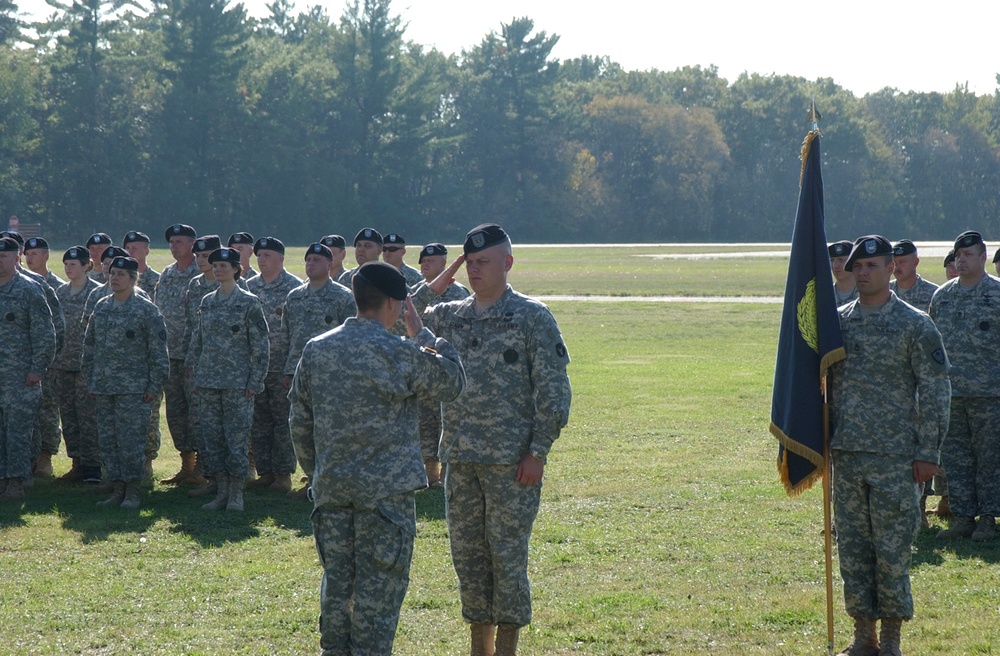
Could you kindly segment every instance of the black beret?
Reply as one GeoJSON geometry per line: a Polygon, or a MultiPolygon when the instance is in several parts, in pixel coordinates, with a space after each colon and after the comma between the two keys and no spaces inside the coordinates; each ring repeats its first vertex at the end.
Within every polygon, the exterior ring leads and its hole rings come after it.
{"type": "Polygon", "coordinates": [[[995,253],[993,258],[992,263],[996,264],[1000,259],[1000,248],[998,248],[996,253],[995,253]]]}
{"type": "Polygon", "coordinates": [[[230,235],[227,245],[231,246],[235,244],[247,244],[251,245],[254,243],[254,239],[253,235],[247,232],[237,232],[230,235]]]}
{"type": "Polygon", "coordinates": [[[199,238],[194,242],[193,249],[193,253],[202,253],[206,252],[210,253],[222,247],[219,235],[208,235],[199,238]]]}
{"type": "Polygon", "coordinates": [[[0,233],[0,237],[8,238],[13,239],[17,244],[18,242],[19,247],[23,247],[25,243],[24,239],[22,235],[15,231],[4,231],[0,233]]]}
{"type": "Polygon", "coordinates": [[[364,264],[358,269],[354,278],[360,278],[372,285],[388,296],[397,300],[405,300],[408,290],[405,277],[396,267],[384,262],[371,261],[364,264]]]}
{"type": "Polygon", "coordinates": [[[110,245],[113,243],[109,235],[105,233],[93,233],[86,242],[86,246],[88,247],[95,245],[110,245]]]}
{"type": "Polygon", "coordinates": [[[261,250],[269,250],[277,252],[281,254],[285,254],[285,246],[279,239],[272,237],[262,237],[254,243],[253,251],[255,255],[261,250]]]}
{"type": "Polygon", "coordinates": [[[509,242],[509,237],[502,227],[496,224],[483,224],[471,230],[467,235],[463,248],[465,254],[475,253],[485,249],[505,242],[509,242]]]}
{"type": "Polygon", "coordinates": [[[844,257],[849,256],[854,244],[852,242],[845,240],[835,242],[829,245],[828,248],[829,257],[844,257]]]}
{"type": "Polygon", "coordinates": [[[78,261],[82,264],[90,263],[90,259],[89,249],[83,246],[75,246],[66,250],[62,259],[64,262],[70,260],[78,261]]]}
{"type": "Polygon", "coordinates": [[[110,246],[103,251],[100,258],[102,262],[107,259],[119,257],[128,257],[128,253],[123,249],[114,246],[110,246]]]}
{"type": "Polygon", "coordinates": [[[0,237],[0,252],[20,252],[20,246],[16,240],[11,237],[0,237]]]}
{"type": "Polygon", "coordinates": [[[346,242],[343,236],[337,235],[327,235],[320,239],[319,243],[320,243],[329,248],[335,248],[346,249],[346,242]]]}
{"type": "Polygon", "coordinates": [[[384,244],[391,244],[396,245],[405,246],[406,243],[404,238],[400,235],[396,233],[387,233],[384,238],[384,244]]]}
{"type": "Polygon", "coordinates": [[[956,239],[954,243],[954,248],[956,251],[960,248],[965,248],[973,246],[977,244],[984,244],[983,238],[979,232],[975,231],[967,231],[960,234],[956,239]]]}
{"type": "Polygon", "coordinates": [[[170,238],[177,236],[189,237],[193,239],[197,237],[195,229],[191,226],[184,224],[174,224],[166,229],[165,234],[165,239],[169,242],[170,238]]]}
{"type": "Polygon", "coordinates": [[[418,263],[422,261],[425,256],[446,256],[448,252],[446,246],[440,243],[430,243],[423,247],[418,258],[418,263]]]}
{"type": "Polygon", "coordinates": [[[145,233],[138,231],[130,231],[124,235],[122,243],[123,247],[131,243],[139,242],[149,244],[151,241],[149,237],[145,233]]]}
{"type": "Polygon", "coordinates": [[[43,238],[30,238],[25,242],[24,247],[25,250],[43,249],[49,249],[49,245],[47,241],[43,238]]]}
{"type": "Polygon", "coordinates": [[[109,268],[110,269],[120,269],[128,271],[138,271],[139,266],[137,260],[127,256],[119,256],[114,258],[109,268]]]}
{"type": "Polygon", "coordinates": [[[355,247],[359,241],[371,241],[381,246],[383,245],[383,237],[378,231],[373,228],[365,228],[358,232],[354,240],[355,247]]]}
{"type": "Polygon", "coordinates": [[[943,262],[943,266],[946,267],[951,263],[954,263],[955,259],[955,249],[951,249],[945,257],[943,262]]]}
{"type": "Polygon", "coordinates": [[[903,256],[917,253],[917,248],[911,240],[907,239],[904,239],[897,242],[893,247],[893,256],[903,256]]]}
{"type": "Polygon", "coordinates": [[[333,255],[329,248],[320,242],[314,242],[308,246],[305,253],[305,257],[307,257],[311,254],[321,255],[331,261],[333,260],[333,255]]]}
{"type": "Polygon", "coordinates": [[[226,262],[235,266],[241,266],[240,259],[240,252],[234,249],[221,247],[211,252],[208,258],[209,263],[226,262]]]}
{"type": "Polygon", "coordinates": [[[844,270],[851,271],[856,260],[870,258],[880,256],[893,256],[893,248],[890,242],[884,237],[877,235],[869,235],[858,239],[855,243],[850,255],[845,263],[844,270]]]}

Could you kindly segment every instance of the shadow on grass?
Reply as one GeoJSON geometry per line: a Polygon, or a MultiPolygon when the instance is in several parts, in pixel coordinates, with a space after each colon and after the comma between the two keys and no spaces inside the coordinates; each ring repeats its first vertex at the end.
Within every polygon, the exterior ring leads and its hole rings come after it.
{"type": "Polygon", "coordinates": [[[1000,539],[987,542],[974,542],[970,539],[939,540],[936,536],[939,530],[946,526],[933,526],[929,529],[922,529],[914,543],[915,550],[912,557],[912,568],[916,569],[923,566],[935,566],[943,564],[945,560],[944,554],[951,554],[956,560],[974,560],[992,564],[1000,563],[1000,539]]]}
{"type": "Polygon", "coordinates": [[[445,508],[444,491],[442,487],[429,488],[417,493],[415,502],[418,521],[441,520],[445,519],[445,508]]]}
{"type": "Polygon", "coordinates": [[[223,511],[215,512],[201,510],[200,506],[214,497],[210,496],[192,498],[187,495],[191,488],[143,485],[140,497],[141,506],[138,512],[95,506],[97,502],[107,498],[109,492],[98,492],[95,486],[38,481],[26,495],[26,499],[19,507],[8,505],[0,509],[0,526],[11,526],[24,523],[23,516],[31,514],[52,514],[58,516],[64,528],[76,532],[84,544],[106,540],[113,534],[147,532],[153,524],[165,520],[172,525],[169,530],[186,534],[203,547],[217,547],[254,538],[260,535],[260,526],[273,525],[294,531],[298,536],[312,536],[312,529],[309,517],[312,507],[309,501],[287,498],[285,494],[266,491],[245,493],[245,511],[240,513],[223,511]]]}

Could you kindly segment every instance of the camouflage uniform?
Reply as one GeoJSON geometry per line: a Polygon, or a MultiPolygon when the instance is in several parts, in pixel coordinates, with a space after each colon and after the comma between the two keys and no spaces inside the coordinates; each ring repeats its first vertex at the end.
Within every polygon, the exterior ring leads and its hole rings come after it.
{"type": "Polygon", "coordinates": [[[859,295],[856,287],[846,294],[841,293],[835,284],[834,288],[836,301],[838,306],[839,307],[853,301],[857,300],[859,295]]]}
{"type": "MultiPolygon", "coordinates": [[[[528,545],[541,494],[541,483],[527,488],[515,481],[519,461],[529,453],[543,462],[569,416],[571,389],[566,370],[570,358],[554,317],[544,305],[507,287],[502,297],[477,317],[474,296],[462,301],[441,304],[427,308],[424,322],[433,332],[452,342],[462,356],[468,379],[467,390],[460,402],[443,404],[443,430],[438,459],[447,466],[445,484],[448,524],[453,562],[459,578],[463,617],[467,622],[526,626],[531,620],[530,588],[527,573],[528,545]]],[[[432,291],[423,284],[415,290],[419,305],[430,302],[432,291]]]]}
{"type": "Polygon", "coordinates": [[[167,333],[162,316],[152,302],[134,293],[121,304],[113,296],[100,299],[87,326],[83,348],[82,367],[90,393],[94,395],[101,455],[108,481],[137,481],[143,477],[145,435],[149,420],[151,404],[143,400],[144,392],[155,396],[160,392],[168,374],[167,333]]]}
{"type": "Polygon", "coordinates": [[[161,277],[160,273],[148,266],[146,270],[138,274],[136,288],[142,290],[151,300],[154,296],[156,287],[161,277]]]}
{"type": "MultiPolygon", "coordinates": [[[[42,398],[35,415],[35,423],[31,435],[30,452],[33,462],[43,449],[50,454],[57,454],[61,436],[59,425],[57,389],[53,375],[49,372],[42,380],[42,398]]],[[[55,288],[51,286],[46,277],[18,265],[18,272],[39,286],[44,293],[51,315],[56,341],[56,349],[61,348],[64,339],[65,321],[58,298],[55,293],[55,288]]]]}
{"type": "Polygon", "coordinates": [[[1000,422],[1000,281],[985,274],[976,285],[968,289],[964,288],[957,278],[944,283],[931,299],[930,314],[941,333],[951,362],[952,399],[950,428],[942,449],[942,461],[947,474],[950,505],[955,514],[961,517],[1000,516],[1000,431],[996,430],[1000,422]]]}
{"type": "Polygon", "coordinates": [[[176,262],[167,266],[161,274],[154,296],[154,301],[162,314],[168,335],[167,348],[170,365],[170,372],[163,391],[167,423],[174,446],[179,452],[190,452],[196,450],[195,440],[190,420],[190,388],[185,376],[183,363],[186,356],[185,340],[186,313],[184,301],[190,281],[200,272],[193,260],[184,270],[178,270],[176,262]]]}
{"type": "Polygon", "coordinates": [[[88,396],[86,380],[81,373],[81,358],[86,325],[83,315],[84,306],[90,293],[100,285],[88,276],[84,288],[75,295],[69,282],[56,290],[66,319],[66,330],[63,347],[58,352],[52,366],[57,381],[63,434],[66,445],[67,456],[79,460],[80,466],[89,470],[100,469],[101,463],[93,401],[88,396]]]}
{"type": "Polygon", "coordinates": [[[403,274],[408,286],[415,286],[424,281],[423,275],[421,274],[420,270],[413,267],[403,262],[399,270],[403,274]]]}
{"type": "Polygon", "coordinates": [[[306,343],[312,338],[339,326],[356,313],[356,308],[351,291],[330,279],[318,290],[310,290],[310,283],[306,282],[288,293],[282,318],[281,328],[285,333],[285,341],[288,345],[288,355],[285,361],[283,373],[290,376],[294,374],[296,366],[306,343]]]}
{"type": "Polygon", "coordinates": [[[291,431],[299,464],[312,479],[314,537],[324,572],[321,589],[321,645],[324,654],[390,654],[401,607],[406,592],[416,526],[413,492],[427,485],[416,433],[417,398],[426,397],[449,402],[461,393],[465,379],[456,350],[424,329],[411,341],[392,336],[374,319],[352,317],[339,327],[311,340],[305,347],[291,388],[291,431]],[[423,349],[418,344],[432,346],[438,353],[423,349]]]}
{"type": "MultiPolygon", "coordinates": [[[[421,451],[424,460],[430,460],[437,461],[441,430],[441,404],[430,400],[425,400],[420,403],[419,420],[421,451]]],[[[455,282],[450,285],[443,294],[431,301],[431,306],[446,302],[462,300],[470,295],[469,291],[459,283],[455,282]]]]}
{"type": "Polygon", "coordinates": [[[264,384],[265,389],[255,400],[251,438],[256,467],[259,474],[292,474],[295,470],[295,455],[289,434],[288,421],[289,403],[283,379],[285,363],[288,355],[288,344],[285,332],[280,329],[285,301],[289,293],[302,284],[302,280],[284,270],[272,281],[267,283],[262,276],[257,276],[248,283],[248,289],[260,299],[268,325],[274,328],[269,332],[270,350],[270,360],[264,384]]]}
{"type": "Polygon", "coordinates": [[[929,309],[931,298],[938,288],[935,284],[925,280],[917,274],[916,282],[909,289],[901,290],[898,287],[898,282],[894,280],[890,282],[890,288],[897,296],[901,300],[915,307],[923,312],[927,313],[929,309]]]}
{"type": "Polygon", "coordinates": [[[261,392],[268,361],[268,329],[259,300],[252,294],[236,286],[229,297],[221,299],[217,290],[206,295],[201,301],[185,366],[192,371],[191,380],[202,416],[198,423],[205,472],[210,475],[221,474],[242,479],[249,475],[248,449],[254,399],[246,397],[245,391],[261,392]]]}
{"type": "Polygon", "coordinates": [[[351,289],[352,285],[352,279],[354,274],[357,270],[357,266],[353,269],[346,270],[337,278],[336,282],[340,283],[349,289],[351,289]]]}
{"type": "Polygon", "coordinates": [[[0,479],[28,479],[31,474],[31,440],[37,412],[42,398],[42,385],[27,387],[24,379],[30,372],[43,378],[54,356],[56,344],[51,312],[43,291],[35,281],[16,273],[9,282],[0,286],[0,377],[4,382],[0,386],[0,479]]]}
{"type": "Polygon", "coordinates": [[[950,392],[948,364],[941,338],[929,317],[891,295],[887,303],[869,310],[856,301],[839,309],[847,359],[833,365],[830,372],[831,396],[831,448],[835,473],[833,478],[840,569],[844,581],[845,609],[852,617],[866,619],[891,618],[910,619],[914,614],[909,575],[912,542],[920,526],[920,487],[914,479],[913,461],[939,462],[940,445],[948,427],[950,392]]]}

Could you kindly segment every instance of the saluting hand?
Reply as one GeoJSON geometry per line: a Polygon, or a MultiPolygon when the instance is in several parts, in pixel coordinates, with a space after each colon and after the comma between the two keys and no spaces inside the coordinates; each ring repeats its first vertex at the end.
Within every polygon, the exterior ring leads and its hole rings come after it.
{"type": "Polygon", "coordinates": [[[408,335],[412,338],[423,328],[422,320],[413,303],[411,298],[408,294],[405,300],[405,307],[404,316],[408,335]]]}
{"type": "Polygon", "coordinates": [[[427,285],[434,291],[437,296],[445,293],[450,285],[455,282],[455,275],[465,260],[465,254],[459,256],[443,271],[432,281],[427,285]]]}

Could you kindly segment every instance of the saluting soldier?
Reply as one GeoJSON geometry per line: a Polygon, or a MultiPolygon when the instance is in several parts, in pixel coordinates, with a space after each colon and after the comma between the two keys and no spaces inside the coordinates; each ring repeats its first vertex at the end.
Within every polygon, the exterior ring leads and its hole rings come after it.
{"type": "Polygon", "coordinates": [[[57,480],[64,482],[87,482],[98,483],[102,480],[101,461],[93,403],[88,394],[86,380],[81,371],[82,349],[87,322],[84,317],[84,308],[90,293],[100,285],[88,275],[92,267],[88,248],[81,246],[73,246],[63,253],[64,270],[69,281],[56,290],[66,319],[66,331],[63,345],[59,350],[52,365],[57,383],[63,434],[67,453],[72,461],[72,468],[57,480]]]}
{"type": "Polygon", "coordinates": [[[950,392],[948,360],[940,334],[928,316],[898,299],[890,289],[890,277],[894,268],[892,247],[884,237],[873,235],[858,239],[844,267],[855,278],[859,299],[839,308],[846,358],[831,367],[831,446],[838,550],[844,587],[845,609],[854,621],[853,641],[839,656],[900,655],[901,623],[914,615],[909,573],[912,544],[920,524],[919,499],[923,484],[937,472],[941,443],[948,429],[950,392]],[[880,634],[876,635],[876,621],[881,621],[880,634]]]}
{"type": "Polygon", "coordinates": [[[0,388],[0,501],[17,501],[24,498],[24,481],[31,476],[31,436],[42,395],[41,383],[54,355],[56,344],[51,312],[43,291],[38,284],[17,273],[21,247],[14,238],[4,237],[0,239],[0,375],[5,382],[0,388]]]}
{"type": "Polygon", "coordinates": [[[160,392],[169,372],[169,363],[166,347],[167,333],[162,317],[153,303],[135,293],[139,262],[127,256],[119,256],[113,260],[108,273],[108,282],[113,294],[98,301],[87,327],[83,346],[82,367],[94,402],[102,461],[113,491],[109,498],[97,503],[104,506],[119,506],[124,509],[138,509],[140,505],[140,486],[145,464],[145,438],[152,402],[160,392]]]}
{"type": "Polygon", "coordinates": [[[514,261],[510,239],[500,225],[484,223],[467,233],[463,254],[430,285],[420,284],[413,293],[423,304],[449,286],[463,261],[474,293],[469,299],[427,307],[424,323],[436,334],[450,341],[460,352],[468,378],[467,391],[459,401],[443,405],[443,432],[438,458],[444,464],[448,527],[454,566],[459,579],[463,619],[470,624],[473,653],[492,653],[496,626],[496,656],[515,655],[520,629],[531,622],[531,599],[527,568],[531,530],[539,507],[544,466],[551,447],[568,421],[572,391],[566,369],[570,359],[556,320],[544,304],[515,292],[506,282],[514,261]]]}
{"type": "Polygon", "coordinates": [[[156,288],[154,300],[164,319],[168,336],[167,347],[170,364],[170,372],[164,388],[165,414],[172,441],[181,458],[181,468],[175,475],[161,481],[166,484],[181,484],[193,473],[196,460],[196,446],[190,416],[190,386],[185,376],[184,361],[186,356],[185,335],[186,317],[184,301],[190,281],[200,272],[194,260],[193,247],[197,232],[193,227],[183,224],[174,224],[166,229],[164,235],[174,262],[165,267],[156,288]]]}
{"type": "Polygon", "coordinates": [[[388,333],[407,297],[407,286],[401,272],[382,262],[369,262],[358,268],[352,282],[358,311],[341,326],[307,342],[292,383],[290,423],[299,463],[312,478],[312,494],[315,508],[311,516],[317,548],[324,571],[321,589],[321,646],[324,654],[361,654],[389,656],[407,586],[416,526],[414,492],[426,485],[417,437],[417,400],[424,397],[450,402],[461,393],[465,380],[457,350],[422,327],[418,313],[408,302],[407,317],[411,341],[388,333]]]}
{"type": "Polygon", "coordinates": [[[236,285],[242,270],[239,250],[221,247],[209,255],[218,289],[209,293],[201,300],[186,363],[191,372],[193,394],[198,397],[198,407],[201,414],[198,426],[202,434],[201,441],[205,473],[217,482],[217,496],[201,507],[206,510],[243,511],[244,482],[249,475],[248,447],[255,396],[263,390],[268,361],[268,329],[259,298],[236,285]]]}
{"type": "Polygon", "coordinates": [[[280,329],[286,300],[289,292],[302,284],[302,280],[286,271],[283,266],[285,246],[278,238],[262,237],[253,246],[261,274],[247,282],[249,290],[260,299],[268,326],[272,328],[269,332],[270,351],[268,371],[264,384],[264,390],[256,399],[251,433],[253,454],[259,478],[249,483],[248,489],[266,488],[285,493],[291,491],[291,474],[295,471],[296,463],[288,427],[288,390],[284,378],[284,367],[288,352],[286,333],[280,329]]]}

